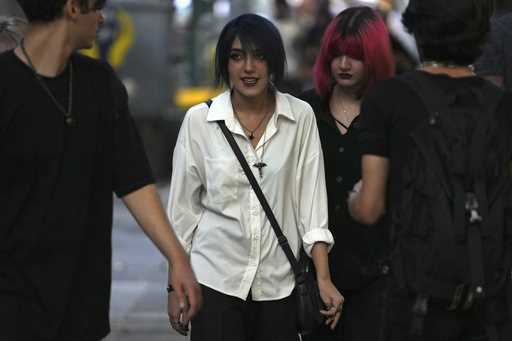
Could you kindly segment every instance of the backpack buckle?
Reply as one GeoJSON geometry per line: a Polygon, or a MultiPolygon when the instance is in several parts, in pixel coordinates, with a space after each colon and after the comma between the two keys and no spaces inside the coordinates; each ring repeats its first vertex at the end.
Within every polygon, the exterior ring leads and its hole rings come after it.
{"type": "Polygon", "coordinates": [[[426,295],[418,294],[414,302],[413,306],[411,310],[412,315],[411,324],[411,329],[410,333],[413,335],[419,336],[423,335],[424,324],[424,320],[428,312],[429,299],[426,295]]]}
{"type": "Polygon", "coordinates": [[[466,192],[466,194],[465,209],[468,215],[468,220],[470,224],[478,223],[482,221],[482,218],[478,211],[479,205],[478,200],[476,196],[473,192],[466,192]]]}

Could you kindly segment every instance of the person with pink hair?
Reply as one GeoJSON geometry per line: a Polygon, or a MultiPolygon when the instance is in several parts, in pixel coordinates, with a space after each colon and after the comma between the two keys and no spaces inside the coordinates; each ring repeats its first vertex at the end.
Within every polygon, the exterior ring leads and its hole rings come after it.
{"type": "Polygon", "coordinates": [[[328,218],[336,243],[330,254],[331,275],[335,284],[346,298],[340,325],[333,331],[323,327],[305,340],[339,340],[350,341],[378,340],[380,331],[382,290],[388,270],[385,260],[388,251],[387,238],[386,219],[381,220],[378,228],[369,229],[354,221],[349,215],[346,202],[349,192],[361,177],[360,154],[358,144],[358,117],[361,101],[366,93],[376,82],[394,76],[395,65],[387,29],[379,13],[368,7],[351,7],[339,13],[330,23],[325,31],[313,71],[315,88],[305,92],[300,97],[311,105],[316,115],[325,162],[325,171],[328,194],[328,218]]]}

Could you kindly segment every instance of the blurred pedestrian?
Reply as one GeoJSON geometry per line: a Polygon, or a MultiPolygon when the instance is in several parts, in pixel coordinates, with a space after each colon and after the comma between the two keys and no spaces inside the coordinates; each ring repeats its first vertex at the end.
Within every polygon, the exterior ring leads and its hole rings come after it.
{"type": "Polygon", "coordinates": [[[390,237],[392,245],[391,272],[385,293],[386,340],[444,341],[511,340],[511,306],[507,299],[512,293],[510,274],[512,263],[511,179],[509,164],[512,153],[512,96],[474,74],[472,65],[480,54],[488,32],[492,5],[489,0],[461,0],[448,2],[443,0],[411,0],[403,16],[404,24],[416,39],[422,62],[421,69],[379,83],[363,99],[360,116],[362,161],[362,183],[357,183],[349,199],[349,210],[355,219],[370,225],[387,211],[392,220],[390,237]]]}
{"type": "Polygon", "coordinates": [[[312,86],[313,78],[312,71],[318,51],[320,47],[322,36],[327,26],[332,19],[332,15],[330,11],[330,0],[312,0],[303,2],[304,14],[310,14],[305,18],[301,18],[301,23],[299,24],[302,33],[297,35],[293,44],[295,50],[298,56],[297,65],[297,75],[301,85],[301,91],[308,89],[312,86]]]}
{"type": "Polygon", "coordinates": [[[191,318],[198,310],[201,298],[200,291],[186,255],[171,229],[157,193],[142,144],[129,111],[126,90],[109,65],[80,55],[75,50],[90,47],[103,20],[101,11],[105,0],[17,0],[30,23],[18,48],[0,54],[0,230],[0,340],[35,341],[101,340],[109,333],[109,305],[111,278],[111,243],[113,191],[121,198],[144,231],[157,245],[172,266],[172,283],[185,310],[185,319],[191,318]]]}
{"type": "Polygon", "coordinates": [[[388,268],[385,262],[389,250],[387,240],[388,227],[385,219],[371,229],[353,220],[349,215],[346,200],[355,183],[361,179],[358,119],[361,102],[367,92],[379,81],[394,76],[394,62],[388,32],[384,22],[379,13],[368,7],[351,7],[338,14],[331,22],[324,33],[320,49],[314,68],[315,89],[308,90],[300,96],[312,106],[316,116],[325,163],[325,171],[328,195],[329,224],[336,243],[329,256],[329,262],[334,283],[346,299],[342,319],[334,332],[324,327],[304,340],[339,340],[350,341],[379,340],[382,320],[384,278],[388,268]]]}
{"type": "Polygon", "coordinates": [[[491,29],[486,46],[482,55],[475,64],[475,69],[477,73],[497,85],[508,90],[512,90],[512,0],[495,0],[495,12],[491,20],[491,29]]]}
{"type": "Polygon", "coordinates": [[[8,50],[14,49],[17,45],[22,36],[19,25],[23,22],[20,18],[0,16],[0,52],[8,50]]]}
{"type": "MultiPolygon", "coordinates": [[[[265,340],[286,341],[298,340],[295,297],[292,293],[295,285],[294,274],[262,207],[218,123],[222,121],[234,138],[251,168],[295,256],[303,249],[314,259],[321,298],[327,307],[324,313],[330,326],[335,327],[341,313],[342,297],[332,283],[329,272],[327,253],[333,243],[332,235],[327,226],[327,202],[322,154],[313,111],[308,104],[278,90],[284,76],[285,54],[282,39],[276,27],[269,20],[254,14],[246,14],[233,19],[222,29],[216,48],[215,66],[217,82],[228,87],[226,91],[213,99],[210,106],[204,102],[189,109],[182,124],[174,153],[168,214],[184,247],[190,255],[191,262],[202,288],[204,297],[203,309],[192,322],[191,341],[265,340]]],[[[177,305],[172,315],[176,322],[180,318],[177,305]]]]}

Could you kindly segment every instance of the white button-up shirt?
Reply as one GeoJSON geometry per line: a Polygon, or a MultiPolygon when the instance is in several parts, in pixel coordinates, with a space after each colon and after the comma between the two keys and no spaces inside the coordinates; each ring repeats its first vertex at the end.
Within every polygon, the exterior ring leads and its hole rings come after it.
{"type": "Polygon", "coordinates": [[[259,202],[236,157],[216,121],[224,120],[246,158],[268,201],[284,234],[297,257],[302,243],[308,255],[315,242],[324,242],[332,246],[334,241],[327,225],[327,201],[323,157],[314,114],[310,105],[290,95],[276,92],[276,110],[267,125],[266,129],[256,148],[252,146],[234,115],[229,90],[214,98],[210,109],[204,102],[189,109],[182,124],[174,152],[171,185],[167,211],[171,223],[180,241],[190,256],[192,266],[200,283],[225,294],[246,299],[250,290],[254,300],[275,300],[290,296],[295,284],[291,267],[259,202]],[[253,164],[260,161],[266,163],[262,179],[253,164]]]}

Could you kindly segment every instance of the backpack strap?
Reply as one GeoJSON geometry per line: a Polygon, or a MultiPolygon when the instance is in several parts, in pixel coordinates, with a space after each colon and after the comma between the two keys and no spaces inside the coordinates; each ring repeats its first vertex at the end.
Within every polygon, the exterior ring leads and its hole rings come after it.
{"type": "MultiPolygon", "coordinates": [[[[10,73],[12,73],[12,68],[6,67],[2,67],[0,62],[0,73],[3,77],[0,77],[0,145],[2,145],[2,141],[5,137],[8,128],[14,116],[16,109],[17,104],[15,103],[9,102],[9,92],[8,90],[9,84],[2,80],[12,79],[10,73]]],[[[5,59],[5,55],[4,55],[2,59],[3,60],[5,59]]],[[[4,53],[10,53],[9,51],[4,53]]]]}

